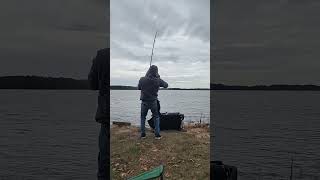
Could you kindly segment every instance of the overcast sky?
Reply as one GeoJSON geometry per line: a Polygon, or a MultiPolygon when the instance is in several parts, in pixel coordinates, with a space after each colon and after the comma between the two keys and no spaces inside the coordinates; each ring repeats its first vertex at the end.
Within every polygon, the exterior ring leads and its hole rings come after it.
{"type": "Polygon", "coordinates": [[[98,49],[107,47],[108,42],[107,29],[109,23],[107,13],[108,8],[105,0],[26,0],[0,0],[0,20],[1,24],[0,43],[0,76],[23,75],[35,75],[61,77],[60,76],[80,79],[87,78],[88,71],[91,65],[91,59],[95,56],[98,49]]]}
{"type": "Polygon", "coordinates": [[[320,85],[320,42],[319,38],[320,26],[319,20],[320,14],[320,1],[316,0],[243,0],[215,0],[214,9],[215,16],[212,24],[213,43],[211,47],[213,51],[212,70],[212,81],[218,83],[248,85],[259,84],[315,84],[320,85]]]}
{"type": "MultiPolygon", "coordinates": [[[[215,0],[212,10],[215,16],[211,18],[212,61],[211,78],[212,82],[220,83],[249,85],[256,84],[277,84],[281,83],[296,84],[320,84],[320,53],[319,49],[320,43],[318,39],[320,28],[318,21],[320,16],[320,3],[316,0],[241,0],[215,0]]],[[[146,0],[112,0],[111,5],[112,10],[111,25],[111,84],[136,85],[139,77],[144,75],[149,63],[154,33],[157,29],[160,33],[155,45],[154,64],[159,66],[160,75],[170,83],[171,87],[207,87],[209,80],[209,21],[209,0],[192,1],[146,0]]],[[[98,49],[107,47],[109,37],[107,31],[109,25],[107,1],[103,0],[31,0],[27,1],[15,0],[0,0],[0,9],[1,30],[0,37],[0,76],[15,75],[28,75],[59,76],[78,78],[86,78],[93,57],[98,49]]]]}
{"type": "Polygon", "coordinates": [[[158,66],[160,75],[164,80],[168,82],[170,87],[189,88],[209,88],[210,79],[210,0],[151,0],[111,0],[110,48],[111,52],[111,85],[129,85],[136,86],[141,76],[144,76],[149,66],[150,58],[154,36],[156,31],[158,31],[158,36],[156,40],[153,59],[153,64],[158,66]]]}

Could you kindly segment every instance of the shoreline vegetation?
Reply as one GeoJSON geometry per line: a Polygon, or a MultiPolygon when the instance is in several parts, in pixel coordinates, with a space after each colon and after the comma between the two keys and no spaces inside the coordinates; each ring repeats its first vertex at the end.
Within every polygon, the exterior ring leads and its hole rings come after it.
{"type": "MultiPolygon", "coordinates": [[[[87,80],[80,80],[71,78],[59,77],[53,77],[31,76],[4,76],[0,78],[0,89],[36,89],[47,90],[51,89],[60,90],[58,89],[65,90],[85,90],[89,89],[89,85],[87,80]]],[[[258,85],[248,86],[236,85],[214,84],[210,84],[210,88],[176,88],[160,89],[163,90],[252,90],[275,91],[320,91],[320,86],[316,85],[309,84],[301,85],[277,84],[273,85],[258,85]]],[[[111,85],[110,88],[112,90],[137,90],[137,87],[131,86],[115,85],[111,85]]]]}
{"type": "Polygon", "coordinates": [[[164,175],[165,179],[209,179],[210,175],[210,160],[209,162],[210,137],[209,126],[204,124],[189,124],[184,126],[184,131],[161,131],[162,139],[160,140],[155,140],[153,132],[147,128],[145,139],[140,139],[139,127],[133,126],[125,126],[111,125],[111,171],[112,179],[124,179],[135,176],[139,174],[150,170],[160,165],[164,165],[164,175]]]}

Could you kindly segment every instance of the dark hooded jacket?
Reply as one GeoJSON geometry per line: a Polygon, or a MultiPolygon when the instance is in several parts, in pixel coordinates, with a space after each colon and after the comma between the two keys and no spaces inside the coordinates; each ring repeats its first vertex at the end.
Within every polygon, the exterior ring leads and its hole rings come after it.
{"type": "Polygon", "coordinates": [[[167,88],[169,84],[161,79],[159,73],[158,75],[158,70],[157,66],[153,65],[152,65],[147,72],[145,76],[140,78],[138,86],[138,89],[141,90],[140,100],[145,101],[150,101],[157,100],[159,87],[162,87],[167,88]]]}
{"type": "Polygon", "coordinates": [[[88,77],[89,84],[91,89],[94,90],[99,90],[98,101],[98,106],[97,111],[95,117],[96,121],[100,123],[107,124],[108,126],[110,120],[109,115],[109,110],[108,106],[109,102],[109,93],[108,89],[109,85],[109,76],[110,78],[109,69],[109,65],[108,65],[110,58],[110,53],[109,48],[105,48],[107,49],[102,49],[98,51],[96,56],[93,60],[91,68],[88,77]]]}

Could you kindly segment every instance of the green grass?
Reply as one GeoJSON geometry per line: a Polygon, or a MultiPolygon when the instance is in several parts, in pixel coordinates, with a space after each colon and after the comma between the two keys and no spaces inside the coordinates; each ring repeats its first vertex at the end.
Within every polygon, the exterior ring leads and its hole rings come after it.
{"type": "Polygon", "coordinates": [[[162,164],[165,166],[165,179],[209,179],[209,133],[208,128],[187,128],[187,132],[173,131],[162,131],[162,140],[155,140],[152,132],[148,131],[146,139],[140,139],[138,129],[135,127],[111,127],[111,163],[112,179],[125,179],[149,170],[162,164]]]}

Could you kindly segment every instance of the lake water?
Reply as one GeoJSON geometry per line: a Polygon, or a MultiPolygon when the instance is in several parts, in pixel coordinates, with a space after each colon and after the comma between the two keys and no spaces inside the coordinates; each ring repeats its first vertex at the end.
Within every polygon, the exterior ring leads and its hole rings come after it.
{"type": "MultiPolygon", "coordinates": [[[[240,180],[261,179],[288,179],[290,172],[291,156],[293,156],[293,179],[320,179],[320,113],[319,108],[320,92],[271,91],[214,91],[212,100],[213,106],[211,147],[214,151],[212,158],[238,167],[240,180]]],[[[96,175],[98,146],[97,141],[100,126],[93,119],[97,104],[97,92],[81,90],[0,90],[0,179],[94,179],[96,175]]],[[[198,120],[202,112],[204,117],[209,117],[209,91],[160,91],[159,96],[162,106],[162,112],[180,112],[186,114],[186,120],[198,120]]],[[[138,91],[111,91],[111,115],[113,119],[118,120],[129,121],[135,124],[139,124],[139,110],[140,104],[138,91]]]]}
{"type": "MultiPolygon", "coordinates": [[[[0,179],[95,179],[96,175],[97,163],[98,143],[97,143],[100,126],[93,118],[96,111],[97,103],[97,92],[82,90],[0,90],[0,179]]],[[[162,112],[180,112],[186,114],[186,120],[199,120],[202,112],[203,120],[208,119],[209,111],[209,91],[160,91],[159,99],[161,100],[162,112]]],[[[139,121],[140,104],[138,91],[111,91],[111,117],[115,120],[129,121],[136,125],[139,121]]]]}
{"type": "Polygon", "coordinates": [[[97,141],[100,128],[99,124],[93,119],[96,108],[97,97],[96,92],[89,91],[39,90],[0,90],[0,179],[96,179],[98,145],[97,141]]]}
{"type": "Polygon", "coordinates": [[[211,146],[214,150],[211,158],[217,160],[221,160],[226,164],[233,165],[239,168],[239,180],[264,179],[289,179],[291,162],[291,157],[293,157],[293,179],[320,179],[320,92],[300,91],[302,92],[292,91],[214,91],[212,96],[213,112],[211,123],[212,127],[211,135],[211,146]]]}
{"type": "MultiPolygon", "coordinates": [[[[202,122],[210,122],[210,90],[162,90],[158,93],[159,95],[158,99],[160,100],[161,112],[179,112],[185,115],[185,121],[199,121],[201,117],[202,122]]],[[[110,109],[111,120],[116,121],[125,121],[130,122],[135,125],[140,125],[140,109],[141,105],[140,96],[140,91],[132,90],[111,90],[110,109]]],[[[147,119],[151,118],[151,111],[149,111],[147,119]]]]}

